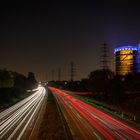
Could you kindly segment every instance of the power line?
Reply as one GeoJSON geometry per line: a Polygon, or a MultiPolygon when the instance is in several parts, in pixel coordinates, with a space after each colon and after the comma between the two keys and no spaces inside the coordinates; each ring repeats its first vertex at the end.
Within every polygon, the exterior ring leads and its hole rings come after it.
{"type": "Polygon", "coordinates": [[[108,57],[109,53],[109,49],[106,43],[103,43],[101,49],[101,54],[100,58],[101,68],[104,70],[109,69],[109,55],[108,57]]]}
{"type": "Polygon", "coordinates": [[[51,73],[52,77],[52,81],[54,81],[54,70],[52,70],[51,73]]]}
{"type": "Polygon", "coordinates": [[[70,80],[73,81],[74,81],[75,73],[76,73],[75,68],[74,62],[71,62],[70,65],[70,80]]]}
{"type": "Polygon", "coordinates": [[[59,68],[58,71],[58,80],[61,81],[61,68],[59,68]]]}

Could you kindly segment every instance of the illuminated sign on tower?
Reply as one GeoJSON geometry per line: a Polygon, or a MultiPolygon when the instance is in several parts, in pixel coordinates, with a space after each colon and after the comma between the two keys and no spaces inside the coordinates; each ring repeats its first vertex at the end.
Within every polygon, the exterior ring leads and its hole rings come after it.
{"type": "Polygon", "coordinates": [[[126,74],[139,72],[139,59],[140,61],[139,57],[140,59],[139,54],[139,48],[138,46],[134,47],[136,46],[122,46],[124,47],[117,48],[116,47],[114,52],[115,54],[115,60],[116,70],[116,74],[122,75],[126,75],[126,74]]]}

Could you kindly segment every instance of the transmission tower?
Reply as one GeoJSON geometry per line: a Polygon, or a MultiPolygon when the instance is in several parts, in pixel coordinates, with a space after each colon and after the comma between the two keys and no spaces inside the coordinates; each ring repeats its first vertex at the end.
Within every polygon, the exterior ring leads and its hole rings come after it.
{"type": "Polygon", "coordinates": [[[54,70],[51,71],[52,81],[54,81],[54,70]]]}
{"type": "Polygon", "coordinates": [[[103,43],[101,49],[101,55],[100,59],[101,67],[103,70],[109,69],[109,55],[108,57],[109,53],[109,49],[106,43],[103,43]]]}
{"type": "Polygon", "coordinates": [[[59,68],[58,71],[58,80],[61,81],[61,68],[59,68]]]}
{"type": "Polygon", "coordinates": [[[74,81],[75,73],[75,67],[73,62],[71,62],[70,65],[70,80],[73,81],[74,81]]]}

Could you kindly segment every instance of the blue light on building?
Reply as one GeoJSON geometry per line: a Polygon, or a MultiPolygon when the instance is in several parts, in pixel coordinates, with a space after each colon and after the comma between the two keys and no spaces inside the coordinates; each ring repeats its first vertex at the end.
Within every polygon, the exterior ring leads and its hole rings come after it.
{"type": "Polygon", "coordinates": [[[140,49],[140,43],[138,48],[138,46],[124,46],[117,48],[115,48],[114,53],[115,53],[122,50],[136,50],[140,49]]]}
{"type": "Polygon", "coordinates": [[[135,73],[140,72],[140,44],[136,45],[138,46],[125,46],[119,47],[114,49],[115,58],[116,70],[116,74],[123,75],[125,75],[129,73],[135,73]]]}

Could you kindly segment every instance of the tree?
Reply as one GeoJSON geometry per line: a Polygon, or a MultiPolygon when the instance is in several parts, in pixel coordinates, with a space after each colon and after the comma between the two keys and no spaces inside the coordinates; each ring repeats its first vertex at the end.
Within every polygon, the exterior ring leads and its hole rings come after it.
{"type": "Polygon", "coordinates": [[[27,80],[28,86],[28,88],[32,89],[37,87],[37,81],[33,72],[29,72],[28,75],[27,80]]]}
{"type": "Polygon", "coordinates": [[[14,75],[14,87],[20,89],[24,89],[24,91],[27,87],[27,78],[23,75],[15,72],[14,75]]]}
{"type": "Polygon", "coordinates": [[[109,86],[106,91],[106,96],[110,101],[117,102],[123,99],[124,97],[124,82],[122,80],[121,76],[117,75],[112,79],[110,80],[109,85],[109,86]]]}
{"type": "Polygon", "coordinates": [[[106,91],[107,86],[108,88],[109,80],[112,79],[114,77],[114,73],[112,71],[108,70],[96,70],[92,72],[91,72],[88,77],[89,77],[89,80],[92,86],[92,90],[96,91],[97,92],[101,92],[105,93],[106,91]]]}
{"type": "Polygon", "coordinates": [[[13,75],[11,71],[7,71],[6,69],[2,70],[0,72],[0,87],[3,88],[10,88],[14,86],[14,84],[13,75]]]}

